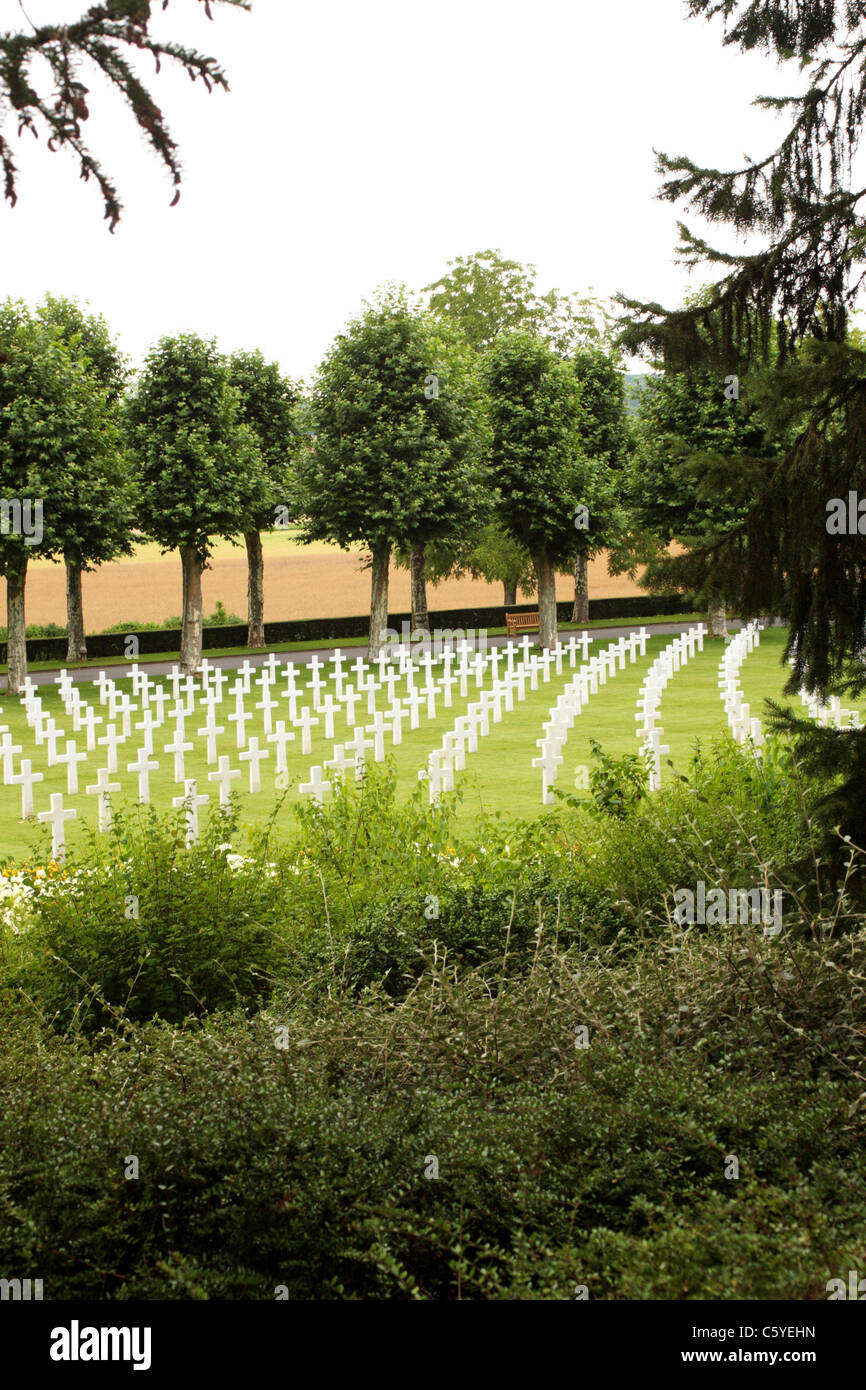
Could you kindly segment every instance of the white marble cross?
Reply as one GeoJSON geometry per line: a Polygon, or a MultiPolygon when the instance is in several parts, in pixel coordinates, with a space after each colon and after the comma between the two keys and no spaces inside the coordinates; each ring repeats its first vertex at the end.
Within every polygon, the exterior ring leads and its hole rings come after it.
{"type": "Polygon", "coordinates": [[[210,798],[208,794],[197,794],[197,784],[195,779],[184,779],[184,795],[173,798],[172,805],[176,808],[185,808],[186,844],[188,848],[198,842],[199,833],[198,807],[207,804],[210,798]]]}
{"type": "Polygon", "coordinates": [[[324,737],[328,740],[334,740],[334,715],[341,711],[341,706],[333,697],[329,692],[321,703],[320,707],[320,711],[324,716],[324,737]]]}
{"type": "Polygon", "coordinates": [[[402,742],[402,721],[407,716],[398,697],[391,705],[384,717],[388,719],[391,723],[392,731],[392,741],[394,746],[399,746],[402,742]]]}
{"type": "Polygon", "coordinates": [[[41,823],[51,823],[52,843],[52,858],[56,863],[61,864],[65,861],[65,821],[77,817],[77,812],[73,809],[63,809],[63,793],[51,793],[50,798],[50,810],[39,812],[37,818],[41,823]]]}
{"type": "Polygon", "coordinates": [[[256,703],[255,708],[263,710],[263,727],[265,736],[269,736],[272,731],[272,714],[276,703],[271,694],[269,687],[265,686],[262,690],[262,699],[256,703]]]}
{"type": "Polygon", "coordinates": [[[390,727],[385,724],[385,715],[378,711],[374,716],[372,725],[366,727],[366,733],[373,733],[374,758],[375,762],[380,763],[384,760],[385,755],[384,742],[384,736],[386,732],[390,732],[390,727]]]}
{"type": "Polygon", "coordinates": [[[334,757],[325,761],[324,768],[332,770],[343,780],[346,772],[355,767],[355,758],[344,755],[344,744],[334,744],[334,757]]]}
{"type": "Polygon", "coordinates": [[[413,688],[404,699],[404,703],[410,705],[410,729],[415,730],[419,728],[419,714],[420,708],[425,702],[425,698],[419,690],[413,688]]]}
{"type": "Polygon", "coordinates": [[[207,744],[206,760],[208,765],[215,763],[217,759],[217,751],[216,742],[217,736],[225,733],[225,727],[216,725],[214,709],[210,707],[207,713],[205,725],[198,729],[198,736],[206,736],[207,744]]]}
{"type": "Polygon", "coordinates": [[[143,712],[143,719],[135,723],[135,729],[143,731],[144,747],[148,755],[153,754],[153,735],[156,724],[153,713],[148,707],[143,712]]]}
{"type": "Polygon", "coordinates": [[[458,717],[455,721],[455,732],[465,741],[468,753],[477,752],[478,746],[478,721],[476,716],[468,714],[458,717]]]}
{"type": "Polygon", "coordinates": [[[323,780],[322,767],[317,765],[310,768],[310,781],[306,783],[300,783],[299,788],[300,793],[310,795],[318,804],[322,803],[324,789],[331,789],[331,782],[323,780]]]}
{"type": "Polygon", "coordinates": [[[311,729],[312,725],[318,725],[319,719],[313,716],[308,706],[304,706],[298,719],[294,723],[302,729],[302,755],[308,755],[312,752],[311,729]]]}
{"type": "Polygon", "coordinates": [[[100,768],[97,772],[97,783],[86,788],[87,795],[98,795],[98,829],[103,832],[110,830],[111,820],[111,793],[122,789],[120,783],[113,783],[109,781],[110,774],[107,768],[100,768]]]}
{"type": "Polygon", "coordinates": [[[551,788],[552,784],[556,779],[557,770],[564,758],[558,751],[559,743],[555,740],[540,740],[541,752],[539,756],[532,760],[531,766],[542,768],[542,804],[551,804],[555,801],[551,788]]]}
{"type": "Polygon", "coordinates": [[[239,754],[240,760],[249,762],[249,790],[251,794],[257,794],[261,792],[261,782],[260,763],[270,756],[269,750],[260,750],[257,736],[249,739],[247,750],[239,754]]]}
{"type": "Polygon", "coordinates": [[[163,751],[174,755],[174,774],[173,781],[178,782],[185,781],[185,752],[193,750],[193,742],[184,740],[183,731],[177,727],[173,739],[163,747],[163,751]]]}
{"type": "Polygon", "coordinates": [[[353,739],[344,746],[351,749],[354,757],[356,774],[356,781],[362,780],[364,774],[365,760],[365,749],[372,747],[373,743],[365,737],[365,729],[361,726],[356,726],[353,739]]]}
{"type": "Polygon", "coordinates": [[[275,775],[287,774],[287,744],[295,739],[294,731],[288,731],[284,721],[278,720],[274,729],[267,737],[268,742],[274,743],[276,747],[276,754],[275,775]]]}
{"type": "Polygon", "coordinates": [[[82,720],[86,737],[86,745],[88,753],[96,750],[95,726],[103,722],[102,717],[96,715],[93,707],[88,706],[82,720]]]}
{"type": "MultiPolygon", "coordinates": [[[[126,739],[131,737],[132,730],[131,725],[131,716],[133,712],[137,712],[137,706],[133,705],[130,699],[125,693],[121,693],[119,698],[110,709],[109,714],[112,719],[119,713],[121,717],[122,738],[126,739]]],[[[146,689],[142,691],[143,697],[147,694],[146,689]]],[[[141,724],[137,724],[138,729],[143,726],[141,724]]]]}
{"type": "Polygon", "coordinates": [[[149,775],[151,771],[159,770],[159,761],[149,759],[152,751],[145,746],[139,750],[137,760],[127,763],[127,771],[136,773],[138,777],[138,799],[140,804],[150,804],[150,794],[149,775]]]}
{"type": "Polygon", "coordinates": [[[229,756],[224,755],[219,757],[217,770],[208,773],[208,780],[219,782],[220,807],[225,808],[230,807],[231,784],[232,780],[239,779],[241,775],[240,769],[231,769],[229,756]]]}
{"type": "Polygon", "coordinates": [[[7,730],[2,734],[2,744],[0,744],[0,754],[3,758],[3,779],[5,785],[9,785],[14,769],[13,756],[23,751],[22,745],[13,744],[11,733],[7,730]]]}
{"type": "Polygon", "coordinates": [[[78,776],[78,763],[86,760],[86,752],[78,753],[75,740],[67,740],[65,744],[65,752],[56,756],[56,763],[67,767],[67,795],[75,795],[79,793],[78,776]]]}
{"type": "Polygon", "coordinates": [[[116,773],[118,769],[117,758],[117,752],[119,741],[117,734],[115,724],[107,724],[105,735],[97,740],[98,746],[106,746],[108,758],[107,771],[110,773],[116,773]]]}
{"type": "Polygon", "coordinates": [[[45,730],[45,738],[47,745],[47,762],[49,767],[55,766],[57,762],[57,741],[61,738],[65,738],[65,731],[56,727],[55,719],[49,718],[45,730]]]}
{"type": "Polygon", "coordinates": [[[245,725],[253,717],[252,712],[248,712],[243,709],[242,697],[238,697],[238,701],[235,712],[229,715],[227,720],[236,724],[236,747],[241,750],[247,745],[245,725]]]}
{"type": "Polygon", "coordinates": [[[346,709],[346,722],[348,727],[353,727],[355,723],[355,706],[360,698],[353,685],[349,684],[344,689],[343,699],[346,709]]]}
{"type": "Polygon", "coordinates": [[[32,761],[28,759],[22,759],[20,773],[11,775],[8,780],[10,785],[21,785],[22,807],[22,819],[31,819],[34,813],[33,790],[34,783],[44,781],[44,773],[32,773],[32,761]]]}

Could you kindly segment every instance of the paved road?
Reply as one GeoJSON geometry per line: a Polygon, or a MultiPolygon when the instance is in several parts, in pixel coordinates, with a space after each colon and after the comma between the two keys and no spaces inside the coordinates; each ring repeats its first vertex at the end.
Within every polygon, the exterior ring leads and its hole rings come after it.
{"type": "MultiPolygon", "coordinates": [[[[364,653],[364,647],[340,648],[336,642],[333,646],[277,653],[281,662],[309,663],[315,654],[322,660],[330,659],[334,650],[341,649],[350,660],[364,653]]],[[[267,658],[267,651],[227,657],[208,658],[211,665],[227,669],[237,669],[248,659],[252,667],[262,666],[267,658]]],[[[633,624],[589,629],[590,635],[596,644],[626,636],[641,626],[640,620],[635,620],[633,624]]],[[[647,630],[653,635],[674,634],[685,631],[694,624],[689,622],[673,621],[653,624],[647,630]]],[[[175,662],[149,662],[143,659],[139,664],[152,676],[168,676],[175,662]]],[[[68,667],[69,672],[76,681],[93,681],[99,673],[99,667],[68,667]]],[[[31,679],[35,685],[54,683],[57,672],[53,669],[32,672],[31,679]]],[[[488,638],[489,645],[504,646],[509,640],[505,637],[488,638]]],[[[124,665],[105,667],[106,672],[125,673],[124,665]]],[[[729,620],[728,627],[732,630],[738,630],[743,624],[738,620],[729,620]]],[[[562,640],[567,641],[573,633],[569,630],[560,634],[562,640]]],[[[7,681],[3,676],[0,689],[7,690],[7,681]]]]}

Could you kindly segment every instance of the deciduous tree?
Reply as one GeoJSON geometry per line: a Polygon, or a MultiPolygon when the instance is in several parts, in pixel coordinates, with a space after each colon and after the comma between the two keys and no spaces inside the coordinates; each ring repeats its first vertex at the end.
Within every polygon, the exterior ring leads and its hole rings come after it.
{"type": "Polygon", "coordinates": [[[187,674],[197,670],[202,650],[202,572],[208,565],[215,537],[234,538],[243,523],[241,519],[265,505],[269,486],[254,433],[240,421],[240,392],[231,384],[229,367],[214,342],[189,334],[163,338],[150,352],[128,403],[131,437],[141,465],[141,528],[167,551],[177,549],[181,557],[183,588],[181,667],[187,674]]]}
{"type": "Polygon", "coordinates": [[[19,691],[26,675],[25,589],[28,563],[32,554],[49,559],[60,559],[72,547],[87,543],[91,525],[86,505],[103,506],[91,493],[93,477],[110,474],[122,452],[122,440],[116,416],[87,366],[71,354],[58,327],[34,316],[24,304],[7,300],[0,308],[0,492],[3,514],[0,524],[0,570],[7,582],[7,638],[8,682],[10,690],[19,691]]]}
{"type": "Polygon", "coordinates": [[[524,331],[499,337],[483,358],[483,377],[489,399],[492,425],[491,480],[498,493],[498,512],[505,526],[531,553],[537,580],[540,618],[539,633],[542,646],[554,646],[557,639],[555,573],[573,555],[575,507],[581,503],[589,471],[580,449],[580,388],[573,367],[559,359],[548,345],[524,331]]]}
{"type": "MultiPolygon", "coordinates": [[[[82,594],[82,573],[132,551],[132,536],[137,506],[137,485],[131,456],[119,436],[117,452],[109,457],[101,447],[93,457],[78,456],[67,461],[70,513],[75,519],[74,527],[67,526],[64,559],[66,571],[67,661],[80,662],[87,657],[82,594]]],[[[126,365],[103,316],[87,315],[75,301],[48,294],[39,308],[39,317],[57,328],[71,355],[86,369],[120,424],[120,402],[127,376],[126,365]]]]}
{"type": "Polygon", "coordinates": [[[313,390],[313,445],[297,460],[306,540],[327,539],[347,548],[359,542],[369,548],[372,583],[369,651],[376,656],[387,631],[389,562],[395,543],[410,549],[447,537],[466,525],[479,496],[485,435],[481,395],[462,344],[412,307],[400,292],[391,292],[372,305],[339,336],[320,369],[313,390]]]}
{"type": "Polygon", "coordinates": [[[266,476],[267,498],[259,510],[250,510],[244,519],[244,537],[248,562],[248,630],[247,645],[252,648],[264,648],[264,569],[261,533],[274,527],[278,508],[284,509],[281,515],[291,514],[294,491],[291,475],[292,458],[297,451],[298,438],[294,425],[294,411],[299,399],[298,387],[281,375],[278,364],[266,362],[262,354],[257,352],[235,352],[229,359],[231,383],[240,392],[240,418],[255,434],[266,476]]]}

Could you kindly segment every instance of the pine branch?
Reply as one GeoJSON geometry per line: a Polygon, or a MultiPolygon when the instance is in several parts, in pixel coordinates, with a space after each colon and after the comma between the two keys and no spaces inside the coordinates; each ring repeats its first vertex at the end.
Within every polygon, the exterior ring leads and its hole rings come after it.
{"type": "MultiPolygon", "coordinates": [[[[229,91],[228,77],[215,59],[174,43],[155,40],[147,32],[154,0],[109,0],[104,4],[91,6],[78,21],[62,28],[55,26],[34,27],[33,33],[0,33],[0,92],[17,118],[19,137],[26,129],[38,137],[40,124],[48,129],[48,147],[53,151],[67,145],[79,159],[82,179],[94,178],[100,190],[111,232],[121,218],[122,206],[114,181],[102,168],[82,134],[82,124],[90,117],[86,100],[90,90],[79,77],[83,60],[92,62],[133,115],[153,149],[170,174],[175,193],[172,206],[178,201],[182,174],[176,146],[160,109],[125,57],[136,51],[151,53],[158,74],[164,59],[184,69],[193,81],[201,80],[209,93],[215,88],[229,91]],[[51,96],[42,96],[29,79],[32,61],[39,56],[45,60],[52,74],[51,96]]],[[[0,133],[0,165],[3,171],[5,199],[13,206],[17,203],[18,172],[7,139],[0,133]]],[[[249,11],[251,0],[199,0],[208,19],[213,18],[213,6],[219,4],[249,11]]],[[[167,8],[170,0],[162,0],[162,10],[167,8]]]]}

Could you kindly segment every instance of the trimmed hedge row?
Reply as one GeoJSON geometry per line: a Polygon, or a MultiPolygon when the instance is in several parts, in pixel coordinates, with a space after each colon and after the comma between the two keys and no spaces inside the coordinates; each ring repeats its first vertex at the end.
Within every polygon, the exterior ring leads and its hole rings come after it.
{"type": "MultiPolygon", "coordinates": [[[[324,644],[349,638],[367,637],[369,629],[369,614],[340,617],[272,622],[265,624],[265,645],[301,641],[324,644]]],[[[694,603],[691,595],[639,596],[589,600],[590,619],[629,619],[652,615],[693,611],[694,603]]],[[[158,629],[127,633],[106,633],[87,636],[88,656],[92,658],[130,656],[129,638],[136,638],[138,654],[180,651],[180,629],[158,629]]],[[[430,628],[473,630],[505,627],[505,606],[494,606],[429,612],[430,628]]],[[[247,625],[241,624],[204,626],[203,645],[204,650],[246,645],[247,625]]],[[[65,637],[27,639],[27,657],[30,662],[65,661],[67,644],[65,637]]],[[[404,623],[411,623],[411,613],[389,614],[389,626],[399,634],[404,623]]],[[[557,619],[563,623],[571,619],[572,601],[557,603],[557,619]]],[[[528,612],[537,610],[537,604],[509,605],[508,612],[528,612]]],[[[0,641],[0,664],[7,661],[7,643],[0,641]]]]}

